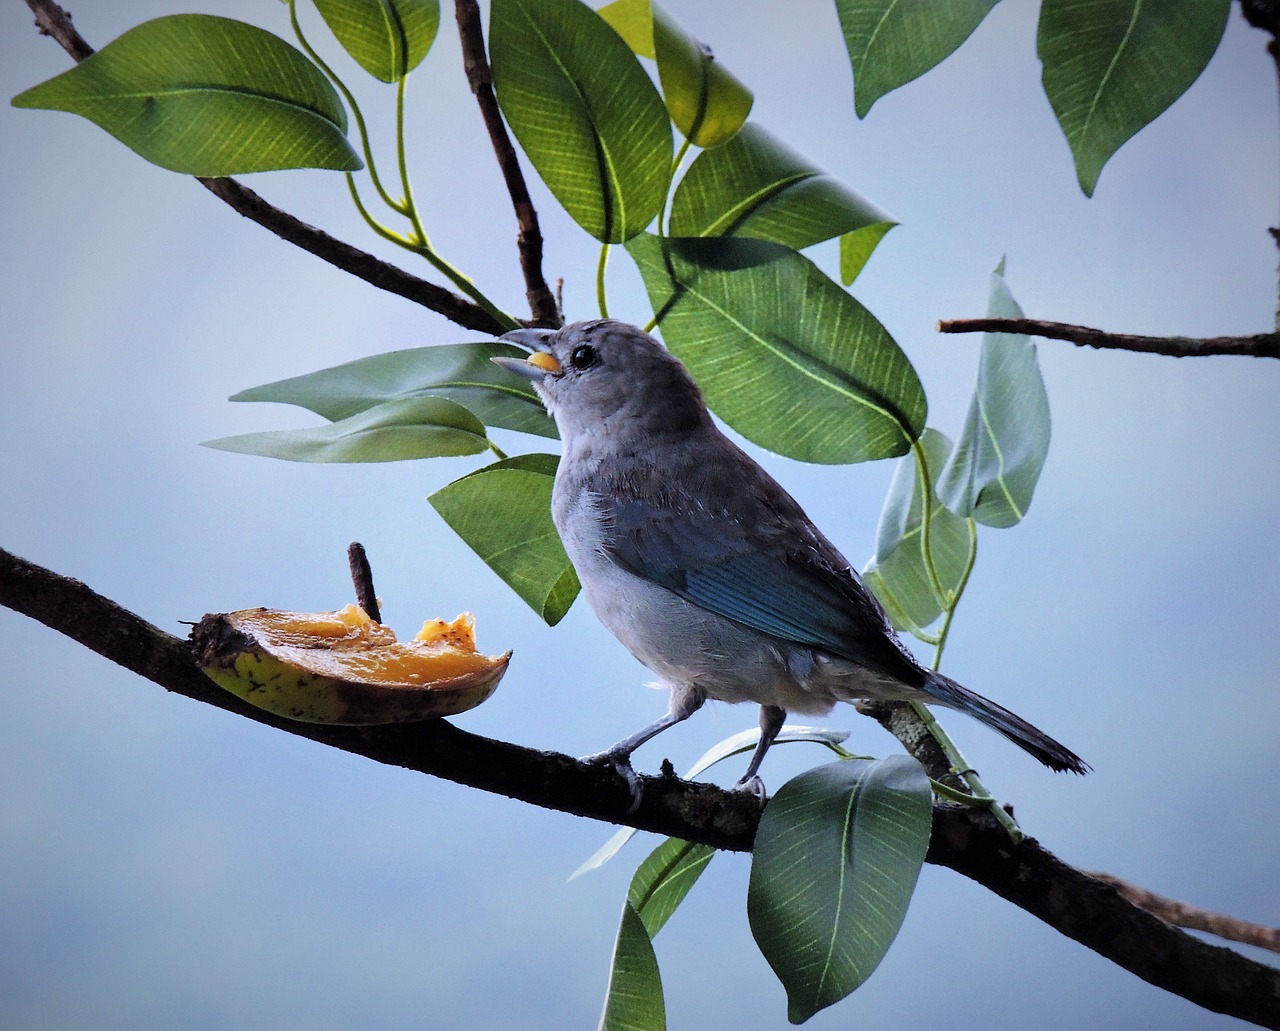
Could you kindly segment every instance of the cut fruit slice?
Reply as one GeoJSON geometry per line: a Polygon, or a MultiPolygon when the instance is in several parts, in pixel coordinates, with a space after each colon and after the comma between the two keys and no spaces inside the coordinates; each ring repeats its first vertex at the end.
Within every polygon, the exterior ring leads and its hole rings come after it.
{"type": "Polygon", "coordinates": [[[485,656],[475,650],[473,616],[464,612],[453,621],[427,620],[415,641],[397,642],[394,632],[371,619],[356,605],[335,612],[301,613],[262,608],[207,615],[193,628],[190,637],[199,665],[220,686],[265,711],[303,722],[346,725],[374,725],[416,721],[463,712],[487,700],[505,672],[511,655],[485,656]]]}

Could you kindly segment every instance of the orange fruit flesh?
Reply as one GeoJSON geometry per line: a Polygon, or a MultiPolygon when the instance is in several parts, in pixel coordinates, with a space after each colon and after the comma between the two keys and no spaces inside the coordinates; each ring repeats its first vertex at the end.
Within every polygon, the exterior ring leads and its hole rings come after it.
{"type": "Polygon", "coordinates": [[[450,623],[440,619],[426,621],[415,641],[398,642],[392,629],[373,622],[358,606],[350,605],[337,612],[301,613],[262,609],[237,613],[239,629],[252,636],[275,657],[318,674],[345,681],[394,686],[411,686],[439,682],[492,668],[496,660],[475,650],[473,617],[465,612],[450,623]]]}

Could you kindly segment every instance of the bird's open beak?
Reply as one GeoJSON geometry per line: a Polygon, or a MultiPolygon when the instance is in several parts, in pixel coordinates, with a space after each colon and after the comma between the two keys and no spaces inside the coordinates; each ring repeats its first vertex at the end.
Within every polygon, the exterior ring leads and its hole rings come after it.
{"type": "Polygon", "coordinates": [[[562,370],[562,366],[550,353],[542,349],[548,346],[548,338],[556,331],[536,329],[524,329],[509,332],[498,339],[531,348],[534,352],[528,359],[501,357],[491,358],[494,363],[526,378],[536,381],[543,379],[547,374],[559,374],[562,370]]]}

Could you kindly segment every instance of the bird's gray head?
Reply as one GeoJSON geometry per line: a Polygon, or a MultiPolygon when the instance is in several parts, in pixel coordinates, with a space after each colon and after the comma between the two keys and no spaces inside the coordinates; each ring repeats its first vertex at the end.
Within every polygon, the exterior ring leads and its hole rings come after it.
{"type": "Polygon", "coordinates": [[[505,334],[501,339],[534,349],[529,359],[498,358],[493,361],[530,379],[555,420],[566,441],[583,432],[682,433],[711,424],[700,391],[685,367],[649,334],[629,324],[611,320],[593,320],[570,324],[559,330],[525,329],[505,334]]]}

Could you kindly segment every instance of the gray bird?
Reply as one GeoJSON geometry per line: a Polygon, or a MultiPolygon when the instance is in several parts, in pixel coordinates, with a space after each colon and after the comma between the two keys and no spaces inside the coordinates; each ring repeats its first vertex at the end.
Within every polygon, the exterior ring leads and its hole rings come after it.
{"type": "Polygon", "coordinates": [[[900,642],[882,608],[847,560],[776,481],[716,427],[696,384],[683,365],[647,333],[621,322],[596,319],[553,330],[523,329],[500,338],[533,349],[530,359],[496,358],[496,362],[530,380],[556,422],[564,445],[551,499],[554,522],[591,607],[604,625],[671,691],[668,714],[592,759],[611,762],[630,777],[630,753],[659,733],[691,716],[707,700],[759,703],[761,737],[739,786],[763,794],[757,770],[789,711],[815,717],[829,713],[836,702],[869,699],[933,703],[967,713],[1003,734],[1053,770],[1085,773],[1089,767],[1075,754],[1018,716],[920,664],[900,642]]]}

